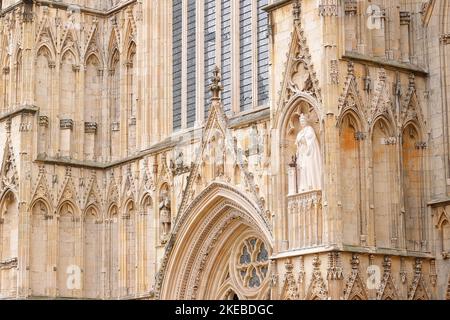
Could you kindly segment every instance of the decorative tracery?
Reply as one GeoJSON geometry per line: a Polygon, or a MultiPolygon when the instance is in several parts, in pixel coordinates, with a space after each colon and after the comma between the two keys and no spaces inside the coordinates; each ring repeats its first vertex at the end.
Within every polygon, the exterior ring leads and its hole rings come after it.
{"type": "Polygon", "coordinates": [[[236,267],[240,276],[239,279],[244,287],[252,289],[256,289],[259,288],[268,275],[268,268],[269,264],[268,257],[269,255],[264,243],[260,240],[255,238],[249,238],[241,243],[239,253],[238,261],[236,267]]]}

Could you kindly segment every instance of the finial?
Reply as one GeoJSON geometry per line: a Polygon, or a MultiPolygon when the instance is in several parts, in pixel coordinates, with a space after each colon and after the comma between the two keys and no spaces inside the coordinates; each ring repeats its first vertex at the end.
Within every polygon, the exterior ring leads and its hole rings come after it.
{"type": "Polygon", "coordinates": [[[301,2],[298,0],[293,2],[293,11],[294,21],[296,21],[300,20],[301,12],[301,2]]]}
{"type": "Polygon", "coordinates": [[[216,101],[220,100],[220,93],[223,89],[223,87],[221,84],[220,68],[217,66],[215,66],[213,73],[213,78],[212,76],[211,82],[210,89],[212,93],[212,101],[216,101]]]}

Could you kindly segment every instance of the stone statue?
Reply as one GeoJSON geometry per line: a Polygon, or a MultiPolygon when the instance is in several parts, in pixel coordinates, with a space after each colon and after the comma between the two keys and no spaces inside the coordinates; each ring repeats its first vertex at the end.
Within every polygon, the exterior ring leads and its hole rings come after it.
{"type": "Polygon", "coordinates": [[[300,131],[297,136],[296,142],[297,148],[297,175],[298,191],[299,193],[322,189],[322,185],[321,181],[322,177],[322,166],[321,151],[317,137],[313,128],[309,125],[304,113],[300,117],[300,131]]]}
{"type": "Polygon", "coordinates": [[[169,234],[170,233],[171,223],[171,208],[169,196],[168,192],[166,191],[161,195],[161,199],[159,207],[160,211],[160,219],[162,235],[162,239],[165,240],[169,234]]]}

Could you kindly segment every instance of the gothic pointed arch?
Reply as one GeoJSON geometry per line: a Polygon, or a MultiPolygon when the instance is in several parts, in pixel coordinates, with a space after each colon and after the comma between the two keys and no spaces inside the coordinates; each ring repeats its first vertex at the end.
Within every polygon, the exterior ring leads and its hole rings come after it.
{"type": "Polygon", "coordinates": [[[36,198],[30,207],[31,216],[30,221],[29,241],[30,245],[29,258],[29,267],[31,295],[34,297],[43,297],[48,295],[48,275],[50,271],[48,267],[51,264],[50,251],[53,244],[49,238],[52,223],[54,218],[52,209],[49,203],[43,198],[36,198]]]}
{"type": "MultiPolygon", "coordinates": [[[[165,253],[156,279],[155,296],[162,299],[173,298],[200,299],[205,298],[218,299],[219,297],[208,297],[207,292],[199,289],[210,286],[219,285],[223,277],[222,273],[215,274],[213,279],[203,274],[203,270],[208,270],[204,265],[233,263],[234,268],[235,280],[239,282],[243,293],[252,296],[258,296],[268,283],[268,269],[261,270],[255,269],[252,259],[248,259],[243,247],[248,239],[255,239],[255,247],[247,248],[247,251],[259,250],[259,254],[252,255],[261,257],[264,262],[273,245],[272,233],[267,227],[258,206],[251,200],[233,187],[219,182],[213,182],[201,193],[194,200],[178,218],[167,243],[165,253]],[[248,274],[242,274],[242,280],[238,280],[241,273],[236,271],[247,264],[247,270],[255,270],[248,274]],[[170,280],[164,276],[168,274],[178,275],[170,280]],[[216,244],[223,243],[231,247],[225,249],[216,244]],[[242,254],[246,257],[241,259],[242,254]]],[[[208,292],[216,292],[217,286],[212,290],[208,290],[208,292]]]]}
{"type": "Polygon", "coordinates": [[[73,288],[67,285],[67,273],[71,273],[75,266],[77,254],[80,254],[80,249],[79,245],[81,242],[79,229],[81,231],[81,214],[74,200],[69,197],[64,197],[57,209],[58,214],[57,219],[58,236],[57,243],[58,248],[57,265],[57,284],[59,296],[65,298],[74,298],[77,294],[76,289],[73,288]]]}
{"type": "Polygon", "coordinates": [[[398,167],[396,164],[396,147],[398,140],[394,124],[384,115],[380,115],[375,118],[371,128],[370,137],[372,166],[371,171],[373,172],[371,182],[372,186],[373,208],[373,217],[374,221],[373,226],[376,244],[378,247],[389,248],[396,245],[393,233],[396,227],[400,222],[398,218],[394,213],[396,209],[396,196],[399,196],[399,189],[395,179],[398,173],[398,167]]]}
{"type": "Polygon", "coordinates": [[[2,297],[7,298],[15,294],[14,291],[17,290],[17,272],[19,256],[19,249],[17,245],[19,228],[19,205],[17,193],[11,189],[7,189],[0,194],[0,259],[1,263],[0,274],[0,292],[2,292],[2,297]]]}
{"type": "Polygon", "coordinates": [[[99,298],[101,293],[100,294],[101,261],[97,258],[102,255],[101,251],[102,247],[102,229],[101,224],[103,221],[100,215],[100,211],[98,207],[95,203],[91,203],[84,211],[83,232],[83,260],[84,264],[83,271],[83,296],[90,299],[95,298],[99,298]]]}

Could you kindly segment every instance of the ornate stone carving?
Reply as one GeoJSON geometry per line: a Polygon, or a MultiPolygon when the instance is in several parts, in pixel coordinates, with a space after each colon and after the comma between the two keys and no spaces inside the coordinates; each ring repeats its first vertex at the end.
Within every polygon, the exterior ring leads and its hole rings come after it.
{"type": "Polygon", "coordinates": [[[344,10],[346,15],[353,16],[357,14],[357,0],[345,0],[344,6],[344,10]]]}
{"type": "Polygon", "coordinates": [[[120,131],[120,122],[114,122],[112,123],[111,124],[111,130],[116,132],[119,131],[120,131]]]}
{"type": "Polygon", "coordinates": [[[0,270],[5,270],[14,269],[18,268],[18,258],[12,258],[4,261],[0,261],[0,270]]]}
{"type": "Polygon", "coordinates": [[[95,122],[85,122],[85,133],[96,133],[98,128],[98,124],[95,122]]]}
{"type": "Polygon", "coordinates": [[[170,168],[173,176],[183,175],[184,174],[189,173],[192,167],[192,165],[187,167],[184,163],[184,156],[183,152],[179,152],[176,157],[175,161],[171,160],[170,161],[170,168]]]}
{"type": "Polygon", "coordinates": [[[74,125],[74,121],[71,119],[61,119],[60,122],[60,128],[63,129],[68,129],[72,130],[74,125]]]}
{"type": "Polygon", "coordinates": [[[298,288],[297,283],[295,277],[293,273],[293,269],[294,267],[291,261],[292,260],[287,259],[285,263],[285,269],[284,286],[284,290],[283,299],[288,300],[298,300],[299,298],[298,288]]]}
{"type": "Polygon", "coordinates": [[[337,0],[321,0],[320,4],[319,5],[319,15],[322,16],[326,17],[331,16],[337,16],[338,14],[338,5],[337,0]]]}
{"type": "Polygon", "coordinates": [[[383,263],[384,271],[380,286],[378,289],[376,294],[377,300],[398,300],[398,292],[394,284],[391,271],[392,262],[390,256],[385,256],[383,263]]]}
{"type": "Polygon", "coordinates": [[[309,300],[328,300],[328,291],[325,283],[320,269],[321,261],[317,254],[313,259],[313,272],[309,287],[307,292],[306,299],[309,300]]]}
{"type": "Polygon", "coordinates": [[[341,260],[341,257],[339,252],[330,252],[328,255],[328,260],[327,279],[330,280],[342,280],[344,277],[343,272],[343,268],[341,260]]]}
{"type": "Polygon", "coordinates": [[[408,291],[408,300],[429,300],[429,295],[427,292],[423,277],[422,270],[422,266],[423,262],[421,258],[416,258],[415,262],[414,273],[414,278],[410,288],[408,291]]]}
{"type": "Polygon", "coordinates": [[[43,127],[48,128],[49,124],[49,120],[48,116],[39,116],[39,126],[43,127]]]}
{"type": "Polygon", "coordinates": [[[351,264],[352,268],[351,273],[346,283],[346,286],[344,290],[344,300],[368,300],[368,293],[365,285],[362,280],[360,270],[360,262],[359,257],[356,253],[352,255],[351,264]]]}
{"type": "Polygon", "coordinates": [[[331,60],[330,63],[330,79],[332,84],[337,85],[339,84],[339,64],[338,60],[331,60]]]}

